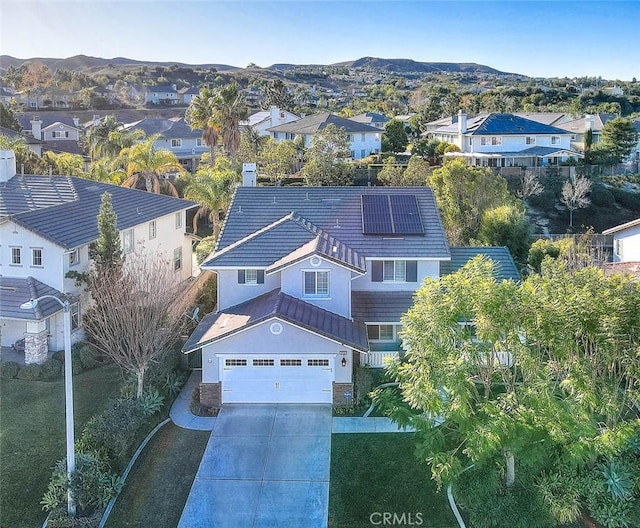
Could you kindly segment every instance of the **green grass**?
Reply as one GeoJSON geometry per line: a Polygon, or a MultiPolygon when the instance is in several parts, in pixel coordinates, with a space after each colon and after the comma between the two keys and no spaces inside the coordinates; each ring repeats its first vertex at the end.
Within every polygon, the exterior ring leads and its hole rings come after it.
{"type": "MultiPolygon", "coordinates": [[[[42,382],[1,379],[0,387],[0,528],[32,527],[41,525],[47,515],[41,508],[40,502],[49,482],[52,467],[58,459],[66,456],[64,381],[42,382]]],[[[84,424],[95,414],[101,411],[109,398],[118,396],[120,383],[120,372],[116,367],[110,366],[87,371],[73,377],[74,387],[74,414],[76,439],[81,434],[84,424]]]]}
{"type": "Polygon", "coordinates": [[[159,430],[149,443],[137,461],[128,477],[123,490],[117,500],[107,523],[107,528],[126,527],[157,527],[169,528],[177,526],[203,453],[210,435],[209,431],[194,431],[181,429],[170,423],[159,430]]]}
{"type": "Polygon", "coordinates": [[[385,434],[338,434],[332,436],[330,489],[329,496],[329,528],[370,528],[377,522],[382,525],[380,514],[386,512],[400,516],[405,515],[404,525],[396,521],[395,525],[410,526],[412,520],[414,527],[419,525],[431,528],[455,528],[457,524],[449,507],[445,492],[437,493],[435,485],[430,479],[429,469],[414,456],[415,443],[413,435],[405,433],[385,434]]]}

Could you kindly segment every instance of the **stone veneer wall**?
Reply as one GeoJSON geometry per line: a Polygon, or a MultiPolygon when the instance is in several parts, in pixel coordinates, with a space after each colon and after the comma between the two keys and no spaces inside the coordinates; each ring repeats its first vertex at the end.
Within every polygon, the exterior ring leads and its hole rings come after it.
{"type": "Polygon", "coordinates": [[[24,350],[25,356],[25,364],[30,364],[34,363],[41,364],[47,360],[48,350],[48,333],[46,329],[38,333],[25,333],[25,346],[24,350]]]}
{"type": "Polygon", "coordinates": [[[200,403],[203,405],[219,408],[222,404],[221,399],[221,382],[217,383],[201,383],[199,387],[200,389],[200,403]]]}
{"type": "Polygon", "coordinates": [[[352,404],[354,400],[354,388],[353,383],[339,383],[333,382],[333,405],[341,405],[352,404]],[[348,399],[345,397],[345,393],[349,393],[351,395],[348,399]]]}

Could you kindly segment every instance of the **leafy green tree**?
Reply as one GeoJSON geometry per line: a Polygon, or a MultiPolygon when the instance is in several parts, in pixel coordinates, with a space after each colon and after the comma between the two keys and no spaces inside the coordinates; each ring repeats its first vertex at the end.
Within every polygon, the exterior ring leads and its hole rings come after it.
{"type": "Polygon", "coordinates": [[[165,149],[156,150],[153,145],[160,135],[151,136],[144,141],[122,150],[119,157],[119,163],[124,167],[126,178],[121,185],[125,187],[142,189],[158,194],[167,194],[178,198],[178,193],[174,185],[165,177],[168,172],[183,174],[184,170],[173,152],[165,149]]]}
{"type": "Polygon", "coordinates": [[[24,174],[38,174],[41,166],[41,160],[39,156],[30,150],[24,138],[11,138],[3,134],[0,134],[0,150],[13,150],[15,154],[17,169],[20,173],[24,167],[24,174]]]}
{"type": "Polygon", "coordinates": [[[403,178],[404,170],[402,166],[397,164],[395,159],[392,155],[383,160],[383,166],[377,175],[377,180],[387,186],[399,186],[403,185],[403,178]]]}
{"type": "Polygon", "coordinates": [[[116,158],[123,149],[129,148],[145,136],[143,130],[127,130],[123,128],[123,123],[118,122],[115,115],[109,115],[99,122],[90,127],[85,137],[83,142],[88,150],[90,158],[95,161],[101,158],[107,158],[111,159],[116,158]]]}
{"type": "Polygon", "coordinates": [[[410,186],[425,186],[430,175],[431,171],[430,165],[425,159],[418,155],[413,155],[409,160],[408,164],[403,174],[403,185],[410,186]]]}
{"type": "Polygon", "coordinates": [[[616,163],[619,163],[629,156],[633,149],[638,143],[638,134],[631,120],[619,117],[609,121],[604,124],[601,135],[601,143],[613,152],[616,163]]]}
{"type": "Polygon", "coordinates": [[[302,172],[306,184],[315,186],[332,185],[350,185],[353,181],[353,166],[344,159],[350,156],[350,142],[344,129],[337,127],[331,123],[314,135],[312,145],[305,151],[305,161],[302,172]]]}
{"type": "Polygon", "coordinates": [[[72,176],[78,176],[80,177],[85,175],[84,168],[84,160],[82,156],[65,152],[57,153],[50,151],[44,151],[34,172],[38,174],[52,174],[72,176]]]}
{"type": "Polygon", "coordinates": [[[298,155],[296,147],[292,141],[285,141],[277,142],[272,138],[268,138],[265,142],[260,155],[258,163],[261,172],[267,175],[276,185],[280,184],[283,178],[293,173],[298,161],[298,155]]]}
{"type": "Polygon", "coordinates": [[[1,127],[18,132],[22,132],[22,127],[16,117],[12,109],[0,103],[0,127],[1,127]]]}
{"type": "Polygon", "coordinates": [[[512,204],[495,207],[485,211],[481,218],[477,240],[483,244],[495,246],[506,246],[509,250],[515,261],[522,265],[526,262],[532,239],[532,228],[523,208],[512,204]]]}
{"type": "Polygon", "coordinates": [[[248,114],[246,103],[237,83],[234,82],[219,89],[213,103],[215,110],[213,120],[218,124],[223,143],[223,147],[226,153],[235,161],[237,152],[240,142],[240,121],[245,120],[248,114]]]}
{"type": "Polygon", "coordinates": [[[386,124],[382,138],[383,145],[382,150],[386,152],[394,152],[392,153],[404,152],[408,144],[408,137],[406,132],[404,123],[401,120],[393,119],[386,124]]]}
{"type": "Polygon", "coordinates": [[[467,245],[470,239],[477,237],[481,219],[486,210],[511,203],[513,199],[508,192],[506,180],[502,176],[495,174],[489,168],[469,167],[464,160],[455,160],[447,162],[442,168],[434,170],[429,178],[428,184],[433,188],[438,207],[441,213],[444,226],[450,245],[467,245]]]}
{"type": "Polygon", "coordinates": [[[240,143],[238,148],[237,157],[238,161],[244,163],[257,163],[264,144],[267,140],[269,136],[260,136],[251,126],[245,126],[241,132],[240,143]]]}

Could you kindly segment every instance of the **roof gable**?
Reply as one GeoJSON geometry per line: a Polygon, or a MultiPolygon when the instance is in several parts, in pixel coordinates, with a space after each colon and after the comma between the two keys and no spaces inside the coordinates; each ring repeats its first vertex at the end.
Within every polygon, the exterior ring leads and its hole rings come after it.
{"type": "Polygon", "coordinates": [[[332,114],[328,112],[314,114],[289,123],[275,126],[268,129],[271,132],[292,132],[296,134],[313,134],[325,128],[330,124],[334,124],[337,128],[344,128],[347,133],[380,133],[380,129],[332,114]]]}

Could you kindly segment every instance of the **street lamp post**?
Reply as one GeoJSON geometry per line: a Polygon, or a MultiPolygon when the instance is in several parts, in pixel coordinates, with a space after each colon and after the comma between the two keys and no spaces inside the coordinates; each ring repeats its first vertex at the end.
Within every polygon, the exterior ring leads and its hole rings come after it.
{"type": "Polygon", "coordinates": [[[34,308],[42,299],[52,299],[59,303],[64,309],[64,352],[65,362],[64,366],[65,384],[66,435],[67,478],[68,482],[67,487],[67,511],[70,516],[75,516],[76,512],[76,506],[72,494],[70,484],[72,475],[75,470],[74,429],[74,420],[73,397],[71,345],[71,323],[70,304],[68,299],[62,300],[52,295],[43,295],[35,299],[33,299],[21,304],[20,308],[25,310],[34,308]]]}

